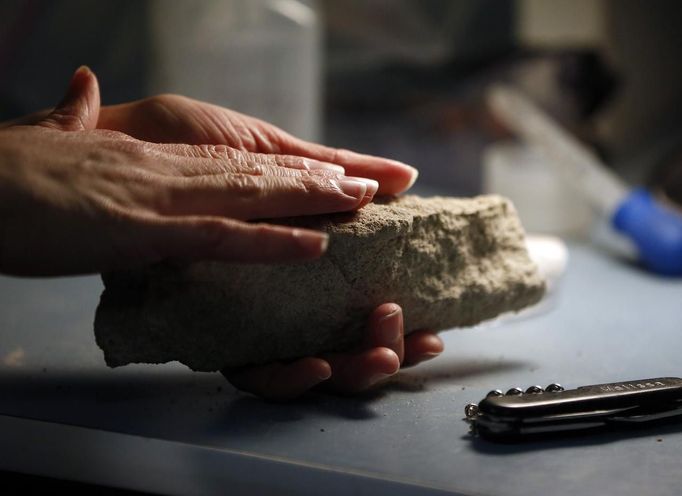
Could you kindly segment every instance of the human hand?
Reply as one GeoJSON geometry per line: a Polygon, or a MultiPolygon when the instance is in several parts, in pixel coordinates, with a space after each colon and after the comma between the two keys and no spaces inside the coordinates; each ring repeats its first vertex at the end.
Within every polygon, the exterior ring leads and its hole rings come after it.
{"type": "Polygon", "coordinates": [[[347,175],[373,179],[379,182],[378,194],[397,194],[409,189],[416,179],[418,174],[416,169],[396,161],[324,146],[299,139],[268,123],[225,108],[177,95],[160,95],[138,101],[119,105],[103,107],[99,117],[98,128],[120,131],[142,140],[158,143],[175,143],[224,145],[242,151],[267,154],[283,154],[307,158],[337,165],[345,168],[347,175]]]}
{"type": "MultiPolygon", "coordinates": [[[[36,126],[14,125],[0,130],[0,272],[22,275],[58,275],[97,272],[148,264],[164,258],[209,259],[248,262],[279,262],[317,257],[325,250],[327,238],[323,233],[241,221],[283,215],[301,215],[359,208],[370,200],[378,188],[374,181],[344,176],[339,164],[346,165],[346,172],[367,170],[369,175],[382,180],[381,192],[400,192],[417,176],[405,165],[301,142],[262,122],[242,116],[250,129],[238,138],[255,137],[248,147],[150,143],[118,132],[94,130],[99,118],[99,93],[95,76],[87,70],[77,71],[64,101],[51,113],[18,121],[36,126]],[[260,154],[270,146],[291,152],[301,148],[301,156],[260,154]]],[[[424,331],[402,338],[402,313],[390,305],[383,305],[371,316],[366,346],[358,352],[303,359],[286,365],[269,365],[225,373],[237,386],[274,399],[296,396],[323,380],[330,390],[349,392],[365,389],[398,369],[401,363],[410,365],[439,354],[443,345],[436,335],[424,331]]]]}
{"type": "MultiPolygon", "coordinates": [[[[161,95],[135,102],[102,108],[97,127],[120,131],[144,140],[161,143],[174,142],[221,145],[252,153],[283,153],[338,165],[344,168],[346,173],[378,180],[380,194],[398,194],[408,189],[417,177],[417,170],[395,161],[327,147],[298,139],[263,121],[217,106],[176,95],[161,95]]],[[[320,357],[308,357],[289,363],[277,363],[222,371],[230,382],[240,389],[271,399],[287,399],[296,397],[315,386],[335,392],[357,392],[368,388],[398,371],[401,365],[412,365],[438,355],[443,347],[440,337],[430,332],[416,332],[403,339],[402,310],[395,304],[385,304],[376,309],[369,322],[367,340],[360,349],[353,353],[328,354],[320,357]]]]}
{"type": "Polygon", "coordinates": [[[265,365],[223,370],[223,374],[235,387],[268,399],[283,400],[294,398],[313,388],[340,393],[353,393],[362,391],[372,387],[396,373],[402,367],[411,366],[439,355],[443,350],[443,343],[436,334],[426,331],[418,331],[404,336],[402,308],[395,303],[387,303],[376,308],[369,318],[366,340],[359,349],[353,352],[324,354],[319,357],[309,357],[286,363],[273,363],[265,365]]]}
{"type": "Polygon", "coordinates": [[[115,131],[95,130],[100,108],[98,83],[93,73],[84,67],[75,73],[63,103],[34,126],[11,126],[0,130],[0,272],[22,275],[59,275],[98,272],[153,263],[164,258],[213,259],[240,262],[281,262],[319,257],[326,249],[327,235],[319,232],[243,221],[283,216],[315,214],[356,209],[370,201],[378,187],[376,181],[345,176],[338,166],[286,155],[264,155],[221,146],[148,143],[115,131]]]}

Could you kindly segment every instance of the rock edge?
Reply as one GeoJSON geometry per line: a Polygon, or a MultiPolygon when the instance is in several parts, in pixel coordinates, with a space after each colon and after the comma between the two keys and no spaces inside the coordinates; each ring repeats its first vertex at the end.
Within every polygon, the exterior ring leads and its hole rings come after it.
{"type": "Polygon", "coordinates": [[[306,263],[275,265],[241,265],[207,261],[178,267],[166,262],[135,271],[122,271],[102,275],[106,285],[95,318],[96,339],[110,367],[134,363],[160,363],[177,360],[198,371],[210,371],[350,349],[361,342],[368,314],[379,304],[392,301],[404,308],[406,333],[419,329],[441,330],[470,326],[508,311],[517,311],[540,300],[544,292],[544,284],[526,251],[524,233],[511,202],[498,196],[484,196],[468,199],[406,196],[380,203],[371,203],[356,213],[288,219],[279,223],[322,229],[330,234],[329,250],[321,259],[306,263]]]}

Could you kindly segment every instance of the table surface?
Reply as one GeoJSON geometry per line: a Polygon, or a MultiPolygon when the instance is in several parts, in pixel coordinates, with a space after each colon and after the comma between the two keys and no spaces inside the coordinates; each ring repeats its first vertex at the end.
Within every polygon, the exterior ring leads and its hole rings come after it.
{"type": "Polygon", "coordinates": [[[471,438],[462,419],[464,404],[481,399],[489,389],[559,382],[567,387],[652,377],[682,375],[682,281],[655,277],[582,245],[572,245],[568,269],[555,295],[537,315],[443,333],[447,351],[435,361],[401,372],[382,389],[355,398],[313,394],[291,404],[271,404],[233,390],[218,374],[194,373],[179,365],[135,365],[109,370],[94,340],[92,321],[102,285],[97,277],[33,280],[0,277],[0,468],[153,492],[206,495],[230,487],[234,494],[246,491],[297,494],[349,494],[370,494],[389,490],[396,494],[532,495],[539,494],[678,494],[682,483],[682,425],[658,426],[629,434],[610,433],[517,445],[498,445],[471,438]]]}

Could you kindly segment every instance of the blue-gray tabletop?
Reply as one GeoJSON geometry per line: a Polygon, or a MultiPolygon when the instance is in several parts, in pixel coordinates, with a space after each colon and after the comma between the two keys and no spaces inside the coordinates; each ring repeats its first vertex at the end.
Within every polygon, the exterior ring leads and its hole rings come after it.
{"type": "Polygon", "coordinates": [[[558,382],[568,387],[653,377],[682,375],[682,281],[655,277],[583,245],[572,245],[567,272],[550,304],[533,316],[444,333],[446,353],[430,363],[402,371],[381,389],[360,396],[340,397],[317,393],[290,404],[272,404],[236,391],[218,374],[194,373],[179,364],[129,366],[109,370],[93,338],[93,315],[103,285],[97,277],[34,280],[0,277],[0,470],[9,470],[148,491],[181,494],[252,493],[269,494],[399,494],[526,495],[612,494],[617,496],[682,493],[682,422],[625,433],[609,433],[512,445],[498,445],[472,438],[462,417],[464,404],[481,399],[490,389],[558,382]]]}

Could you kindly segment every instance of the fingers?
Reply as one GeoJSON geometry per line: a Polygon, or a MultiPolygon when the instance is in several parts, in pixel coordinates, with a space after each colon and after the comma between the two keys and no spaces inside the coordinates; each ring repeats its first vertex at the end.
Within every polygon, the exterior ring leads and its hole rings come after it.
{"type": "Polygon", "coordinates": [[[329,363],[332,369],[332,376],[324,386],[335,391],[348,393],[362,391],[395,374],[399,369],[404,356],[403,333],[403,317],[401,307],[394,303],[387,303],[376,308],[369,317],[367,336],[361,350],[354,353],[341,353],[324,355],[325,360],[329,363]]]}
{"type": "MultiPolygon", "coordinates": [[[[215,159],[228,161],[231,166],[235,166],[241,169],[252,169],[257,166],[264,166],[276,169],[284,168],[305,171],[325,171],[337,175],[342,175],[346,172],[342,166],[309,158],[291,155],[256,153],[240,150],[224,145],[215,145],[211,144],[193,145],[177,143],[170,144],[156,144],[156,148],[169,154],[187,158],[208,159],[215,159]]],[[[181,171],[187,175],[212,174],[215,170],[211,162],[203,161],[186,162],[187,166],[181,171]]]]}
{"type": "Polygon", "coordinates": [[[288,364],[280,363],[223,372],[230,382],[238,388],[269,399],[291,399],[316,386],[339,393],[357,393],[372,387],[393,375],[403,366],[410,366],[435,357],[443,351],[443,343],[436,334],[426,331],[418,331],[404,337],[402,308],[394,303],[387,303],[376,308],[370,316],[368,324],[368,334],[361,350],[349,353],[328,353],[319,358],[307,358],[288,364]]]}
{"type": "Polygon", "coordinates": [[[398,357],[400,363],[402,363],[404,358],[404,340],[403,317],[402,310],[400,306],[394,303],[388,303],[379,306],[371,314],[369,320],[366,347],[384,347],[393,351],[398,357]]]}
{"type": "Polygon", "coordinates": [[[100,99],[99,88],[96,76],[87,66],[81,66],[73,75],[64,98],[44,119],[37,123],[37,125],[65,131],[74,131],[91,130],[96,128],[100,107],[100,99]]]}
{"type": "Polygon", "coordinates": [[[308,358],[287,365],[276,364],[250,368],[238,373],[223,373],[233,385],[241,389],[267,398],[286,399],[300,395],[314,386],[321,385],[326,389],[342,393],[351,393],[363,391],[394,374],[399,370],[403,352],[402,310],[398,305],[390,303],[379,306],[371,315],[369,321],[369,332],[363,350],[353,353],[341,353],[327,354],[320,358],[308,358]]]}
{"type": "Polygon", "coordinates": [[[259,176],[247,174],[221,174],[188,178],[168,178],[167,196],[164,203],[160,208],[160,213],[167,215],[218,215],[245,220],[328,213],[351,210],[372,199],[378,188],[378,184],[372,180],[341,176],[330,178],[324,176],[306,175],[294,177],[267,175],[259,176]]]}
{"type": "Polygon", "coordinates": [[[412,366],[430,359],[434,358],[443,352],[444,345],[440,337],[434,333],[427,331],[415,331],[404,338],[405,354],[403,367],[412,366]]]}
{"type": "Polygon", "coordinates": [[[322,356],[331,365],[332,375],[323,385],[336,392],[353,393],[362,391],[395,374],[400,369],[400,359],[392,349],[381,347],[375,347],[364,351],[347,354],[331,354],[322,356]]]}
{"type": "Polygon", "coordinates": [[[371,325],[369,343],[384,343],[353,354],[339,354],[327,355],[323,357],[331,365],[332,375],[322,386],[336,392],[349,393],[360,392],[376,385],[399,371],[401,365],[401,352],[404,346],[404,358],[402,366],[411,366],[438,356],[443,350],[443,343],[437,335],[427,331],[417,331],[405,337],[403,343],[402,312],[399,307],[391,313],[384,313],[381,318],[377,316],[388,309],[392,304],[382,305],[383,309],[375,311],[371,319],[379,318],[371,325]],[[399,332],[400,338],[393,340],[399,332]]]}
{"type": "Polygon", "coordinates": [[[379,182],[378,194],[382,195],[391,194],[399,194],[409,189],[414,183],[419,175],[417,169],[397,161],[379,157],[357,153],[352,151],[332,148],[304,141],[280,131],[278,137],[281,153],[305,157],[342,166],[348,175],[370,178],[379,182]]]}
{"type": "Polygon", "coordinates": [[[244,220],[340,212],[360,208],[371,201],[380,187],[375,180],[358,177],[344,176],[342,167],[309,159],[284,155],[268,155],[245,152],[221,145],[207,145],[157,144],[150,147],[159,153],[159,161],[166,164],[165,183],[168,187],[159,212],[168,215],[222,215],[244,220]]]}
{"type": "Polygon", "coordinates": [[[240,263],[282,263],[317,258],[325,252],[328,244],[328,236],[324,233],[310,230],[262,224],[251,224],[233,220],[207,217],[161,217],[147,220],[138,226],[139,234],[134,233],[126,238],[140,240],[135,246],[125,245],[118,249],[123,260],[139,260],[143,262],[153,262],[167,258],[173,258],[187,260],[219,260],[240,263]]]}
{"type": "MultiPolygon", "coordinates": [[[[202,145],[160,144],[159,147],[167,152],[182,156],[200,158],[224,158],[246,164],[255,164],[306,170],[323,169],[351,176],[368,178],[379,182],[378,194],[397,194],[408,190],[418,177],[418,171],[412,167],[397,161],[357,153],[350,151],[331,148],[297,139],[276,128],[254,120],[253,126],[267,126],[269,134],[280,143],[280,153],[255,153],[236,149],[223,145],[202,145]]],[[[196,173],[197,167],[190,173],[196,173]]]]}
{"type": "Polygon", "coordinates": [[[326,388],[337,392],[350,393],[359,392],[372,387],[398,372],[401,366],[412,366],[438,356],[443,350],[443,343],[436,334],[426,331],[417,331],[403,338],[402,311],[398,305],[386,304],[377,308],[370,318],[370,326],[367,344],[369,348],[360,352],[349,354],[331,354],[323,357],[330,364],[332,372],[331,378],[322,385],[326,388]]]}
{"type": "MultiPolygon", "coordinates": [[[[409,189],[416,179],[418,174],[415,168],[393,160],[328,147],[304,141],[294,137],[278,128],[263,121],[212,105],[173,95],[163,95],[126,105],[104,108],[99,125],[104,128],[122,131],[141,139],[157,143],[186,143],[190,145],[209,146],[202,144],[209,143],[217,146],[226,145],[242,152],[265,156],[276,154],[294,157],[298,160],[307,159],[343,167],[349,176],[365,177],[379,182],[378,194],[397,194],[409,189]]],[[[297,167],[285,163],[284,167],[297,167]]],[[[177,152],[180,147],[175,146],[177,152]]]]}
{"type": "Polygon", "coordinates": [[[235,370],[222,370],[223,375],[237,388],[271,400],[282,400],[294,398],[299,396],[318,384],[328,379],[331,374],[331,368],[326,361],[316,358],[305,358],[286,364],[278,363],[235,370]]]}
{"type": "Polygon", "coordinates": [[[369,321],[369,331],[366,346],[383,347],[390,349],[398,356],[402,366],[412,366],[440,355],[444,349],[444,344],[438,335],[429,331],[415,331],[406,336],[404,334],[403,315],[401,307],[394,303],[388,303],[380,306],[371,314],[369,321]]]}

